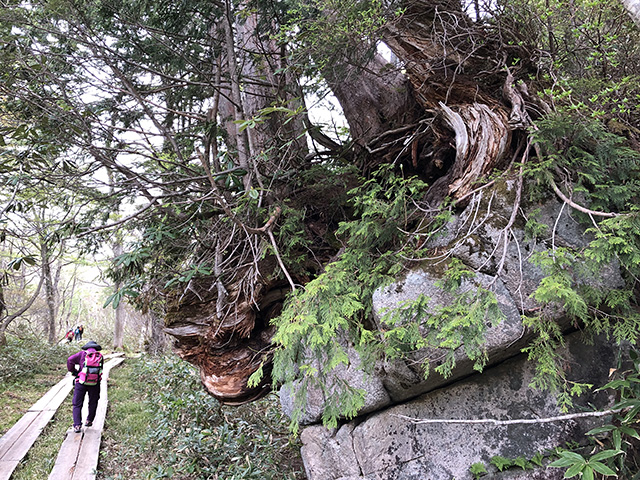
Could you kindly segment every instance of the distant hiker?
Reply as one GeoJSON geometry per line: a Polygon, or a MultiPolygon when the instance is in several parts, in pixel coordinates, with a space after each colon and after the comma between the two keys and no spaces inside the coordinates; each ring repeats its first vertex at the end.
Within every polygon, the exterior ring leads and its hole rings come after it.
{"type": "Polygon", "coordinates": [[[74,331],[75,330],[71,329],[66,333],[65,338],[69,344],[70,343],[73,341],[74,337],[74,331]]]}
{"type": "Polygon", "coordinates": [[[96,415],[97,406],[100,396],[100,382],[102,377],[103,357],[99,351],[103,348],[94,341],[90,341],[82,347],[82,350],[69,357],[67,361],[67,369],[74,376],[73,413],[73,428],[75,433],[80,433],[82,430],[82,408],[84,401],[85,395],[88,394],[89,401],[88,406],[88,413],[85,425],[91,426],[96,415]]]}
{"type": "Polygon", "coordinates": [[[79,341],[83,340],[82,339],[83,333],[84,330],[83,325],[79,325],[77,329],[78,330],[77,339],[79,341]]]}
{"type": "Polygon", "coordinates": [[[79,341],[81,338],[79,327],[80,326],[76,326],[74,330],[74,336],[76,341],[79,341]]]}

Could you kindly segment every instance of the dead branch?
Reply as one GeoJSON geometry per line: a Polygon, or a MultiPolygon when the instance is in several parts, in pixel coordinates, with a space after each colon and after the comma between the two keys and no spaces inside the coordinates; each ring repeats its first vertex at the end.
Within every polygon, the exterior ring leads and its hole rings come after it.
{"type": "Polygon", "coordinates": [[[92,229],[84,231],[76,235],[78,239],[81,238],[101,230],[110,229],[126,223],[133,219],[138,217],[152,207],[158,204],[157,200],[154,200],[144,207],[133,214],[122,219],[118,221],[108,224],[96,227],[92,229]]]}
{"type": "Polygon", "coordinates": [[[526,110],[524,100],[520,91],[516,90],[514,87],[514,78],[509,69],[507,67],[507,77],[503,86],[503,93],[510,102],[512,107],[508,122],[515,129],[526,129],[532,124],[531,120],[526,110]]]}
{"type": "Polygon", "coordinates": [[[549,179],[551,185],[553,189],[556,194],[561,199],[567,204],[573,208],[581,212],[591,215],[610,218],[615,217],[621,214],[610,212],[601,212],[588,209],[574,202],[565,195],[560,190],[553,179],[554,178],[549,179]]]}
{"type": "Polygon", "coordinates": [[[502,272],[507,254],[507,251],[509,243],[509,234],[511,228],[515,222],[520,206],[523,183],[523,174],[524,166],[527,160],[529,150],[531,143],[531,139],[524,151],[519,171],[517,188],[516,191],[516,195],[511,215],[509,220],[503,231],[504,233],[503,254],[497,271],[495,276],[496,280],[502,272]]]}
{"type": "Polygon", "coordinates": [[[600,417],[620,413],[623,409],[610,409],[610,410],[591,412],[586,412],[534,419],[514,419],[508,420],[486,419],[420,419],[398,414],[392,414],[392,416],[410,421],[415,424],[432,424],[436,423],[453,424],[490,424],[500,426],[522,424],[537,424],[548,423],[571,420],[578,418],[583,418],[600,417]]]}
{"type": "Polygon", "coordinates": [[[268,235],[271,241],[274,251],[277,260],[279,265],[291,286],[293,291],[297,290],[295,284],[292,279],[289,273],[284,264],[279,253],[276,242],[271,229],[268,230],[268,235]]]}

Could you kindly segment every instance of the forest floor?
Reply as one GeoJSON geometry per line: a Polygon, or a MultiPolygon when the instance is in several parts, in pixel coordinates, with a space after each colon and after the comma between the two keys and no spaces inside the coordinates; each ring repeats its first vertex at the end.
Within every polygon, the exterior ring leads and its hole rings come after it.
{"type": "MultiPolygon", "coordinates": [[[[275,479],[298,480],[305,478],[300,457],[298,440],[289,435],[286,421],[281,414],[277,397],[273,395],[259,402],[243,407],[223,407],[201,390],[196,370],[173,356],[132,358],[111,372],[109,379],[109,408],[103,433],[97,476],[98,480],[147,480],[167,478],[180,480],[225,478],[230,479],[275,479]]],[[[68,352],[62,351],[57,361],[51,363],[39,373],[21,375],[8,379],[0,375],[0,434],[4,434],[49,388],[60,380],[67,370],[60,360],[68,352]]],[[[63,439],[71,423],[71,398],[70,394],[12,475],[11,480],[39,480],[48,477],[63,439]]]]}

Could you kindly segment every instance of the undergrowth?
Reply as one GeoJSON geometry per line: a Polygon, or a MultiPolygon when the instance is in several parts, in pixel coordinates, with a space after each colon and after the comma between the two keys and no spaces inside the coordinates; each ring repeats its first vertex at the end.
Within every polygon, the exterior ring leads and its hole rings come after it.
{"type": "Polygon", "coordinates": [[[15,383],[32,378],[37,374],[52,372],[66,371],[66,358],[79,349],[75,346],[71,347],[67,345],[50,345],[41,339],[35,338],[18,339],[9,335],[7,339],[7,345],[0,348],[0,385],[15,383]]]}
{"type": "Polygon", "coordinates": [[[33,338],[19,339],[12,336],[7,336],[8,344],[0,349],[0,435],[4,434],[24,413],[66,373],[66,359],[74,350],[65,345],[51,346],[42,340],[33,338]]]}
{"type": "Polygon", "coordinates": [[[247,406],[237,407],[224,407],[202,390],[196,368],[174,357],[156,358],[128,359],[123,367],[112,372],[110,382],[110,410],[105,431],[104,451],[101,458],[99,478],[104,480],[137,479],[153,480],[167,478],[187,480],[222,479],[228,480],[251,479],[278,479],[291,480],[304,478],[297,446],[293,444],[281,415],[279,404],[274,396],[247,406]]]}

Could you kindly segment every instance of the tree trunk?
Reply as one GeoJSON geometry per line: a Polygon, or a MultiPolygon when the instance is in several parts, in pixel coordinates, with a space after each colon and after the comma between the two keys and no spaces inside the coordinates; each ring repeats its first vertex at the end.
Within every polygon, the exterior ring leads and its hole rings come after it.
{"type": "Polygon", "coordinates": [[[45,330],[50,344],[55,344],[57,340],[56,333],[56,315],[55,288],[51,268],[51,253],[46,239],[42,238],[41,241],[41,249],[42,275],[44,279],[45,289],[45,296],[47,308],[46,326],[45,330]]]}
{"type": "Polygon", "coordinates": [[[4,288],[1,282],[0,285],[0,347],[5,346],[6,344],[6,330],[8,323],[5,323],[6,315],[5,317],[6,312],[8,314],[5,302],[4,293],[4,288]]]}
{"type": "Polygon", "coordinates": [[[31,308],[31,307],[40,294],[41,289],[44,282],[44,275],[40,275],[40,280],[34,292],[26,303],[16,310],[16,311],[9,314],[4,298],[4,290],[0,287],[0,293],[2,296],[0,300],[3,306],[4,312],[4,316],[0,312],[0,346],[6,345],[6,331],[8,327],[14,320],[22,315],[31,308]]]}
{"type": "MultiPolygon", "coordinates": [[[[496,97],[496,92],[479,91],[467,76],[452,74],[451,63],[464,61],[440,46],[432,30],[418,21],[418,14],[402,16],[384,30],[385,40],[402,63],[402,69],[393,67],[379,55],[374,55],[366,65],[359,67],[348,62],[332,64],[322,72],[344,111],[354,142],[354,152],[362,172],[366,174],[382,163],[397,163],[407,167],[407,172],[420,175],[433,184],[430,198],[435,204],[447,196],[462,198],[472,189],[477,180],[503,164],[511,145],[509,106],[496,97]]],[[[224,403],[238,404],[253,400],[268,392],[270,355],[255,352],[268,352],[273,329],[269,320],[279,314],[285,296],[289,290],[281,283],[268,280],[270,272],[279,268],[273,257],[267,257],[236,271],[233,279],[223,276],[216,266],[213,276],[190,283],[186,291],[176,292],[168,302],[165,331],[177,339],[176,348],[179,355],[199,367],[202,382],[210,393],[224,403]],[[247,387],[247,380],[262,364],[265,374],[261,384],[253,388],[247,387]]],[[[219,108],[221,118],[228,114],[236,121],[259,113],[262,108],[282,99],[279,89],[269,87],[279,82],[273,70],[285,61],[272,43],[260,43],[255,36],[257,21],[249,14],[234,35],[229,13],[225,25],[227,41],[240,41],[243,48],[238,51],[227,45],[227,60],[231,75],[231,101],[220,99],[219,108]],[[258,50],[279,61],[268,63],[253,63],[251,54],[243,58],[242,79],[261,79],[260,84],[247,81],[241,95],[237,66],[234,60],[239,51],[258,50]]],[[[277,156],[281,151],[267,149],[271,140],[277,148],[282,121],[271,122],[270,118],[251,129],[247,138],[250,154],[275,151],[273,167],[261,160],[265,172],[250,172],[256,176],[292,168],[297,160],[283,160],[277,156]]],[[[470,22],[460,11],[458,2],[447,2],[448,8],[455,8],[455,22],[461,29],[470,22]]],[[[214,246],[216,265],[225,263],[224,250],[214,246]]],[[[419,8],[426,9],[434,17],[437,13],[430,2],[419,0],[419,8]]],[[[260,237],[250,240],[254,251],[261,251],[260,237]]],[[[486,65],[474,65],[475,60],[465,68],[482,70],[486,65]]],[[[234,126],[227,124],[236,141],[241,142],[242,136],[233,133],[234,126]]]]}
{"type": "MultiPolygon", "coordinates": [[[[124,318],[124,305],[122,301],[118,305],[115,310],[114,331],[114,337],[113,346],[115,350],[122,350],[123,348],[125,316],[124,318]]],[[[116,284],[116,288],[120,288],[120,284],[116,284]]]]}
{"type": "Polygon", "coordinates": [[[8,324],[2,321],[0,321],[0,348],[3,347],[7,345],[6,330],[8,326],[8,324]]]}
{"type": "Polygon", "coordinates": [[[70,328],[73,323],[71,316],[73,311],[73,300],[75,295],[78,276],[77,267],[74,271],[70,288],[65,288],[62,294],[63,296],[62,304],[60,310],[60,319],[61,329],[66,331],[70,328]]]}
{"type": "MultiPolygon", "coordinates": [[[[227,404],[240,404],[269,393],[268,377],[257,387],[249,388],[246,381],[260,366],[268,349],[274,329],[268,324],[271,317],[278,309],[288,289],[268,278],[280,267],[271,253],[258,261],[243,261],[229,255],[229,244],[235,242],[234,237],[243,235],[245,252],[239,257],[249,259],[257,252],[266,251],[268,242],[273,249],[275,241],[264,227],[256,233],[219,229],[217,244],[212,246],[214,267],[212,277],[190,282],[184,292],[177,292],[169,301],[165,320],[166,332],[176,338],[175,350],[183,358],[199,367],[202,383],[212,395],[227,404]],[[230,261],[243,266],[230,275],[222,273],[221,265],[230,261]]],[[[229,143],[237,149],[239,164],[249,172],[244,178],[244,189],[260,185],[258,205],[266,206],[284,190],[290,188],[289,181],[273,181],[276,175],[297,173],[308,152],[302,119],[289,117],[287,111],[273,109],[264,114],[263,109],[274,106],[290,111],[299,110],[302,105],[297,82],[291,73],[275,71],[287,64],[283,52],[275,42],[260,34],[257,15],[250,9],[244,11],[237,22],[228,1],[224,30],[226,41],[226,64],[231,84],[229,97],[220,96],[217,110],[229,136],[229,143]],[[241,130],[237,123],[257,116],[261,119],[252,127],[241,130]],[[264,179],[270,182],[268,186],[262,184],[264,179]],[[259,163],[262,169],[254,168],[259,163]]],[[[277,218],[273,215],[266,224],[273,225],[277,218]]]]}
{"type": "Polygon", "coordinates": [[[153,355],[161,355],[164,351],[166,343],[166,340],[161,319],[159,318],[157,314],[150,310],[146,316],[147,330],[146,353],[153,355]]]}
{"type": "MultiPolygon", "coordinates": [[[[124,314],[124,305],[123,301],[120,301],[115,309],[114,333],[113,348],[116,350],[123,350],[124,328],[125,319],[124,314]]],[[[117,257],[123,253],[123,248],[121,243],[119,240],[113,247],[114,255],[117,257]]],[[[120,282],[116,282],[114,286],[115,291],[119,291],[122,286],[120,282]]]]}
{"type": "Polygon", "coordinates": [[[326,69],[323,73],[342,108],[350,128],[351,134],[357,146],[363,147],[384,132],[415,122],[425,114],[413,96],[412,87],[407,78],[397,69],[390,66],[381,55],[375,55],[365,66],[361,67],[349,64],[334,64],[326,69]]]}
{"type": "Polygon", "coordinates": [[[250,154],[246,129],[242,130],[239,124],[245,119],[245,115],[243,107],[243,101],[240,88],[241,80],[241,73],[237,63],[237,54],[235,48],[235,41],[233,27],[233,23],[232,7],[229,0],[225,0],[226,14],[223,24],[226,40],[225,44],[227,49],[227,63],[231,87],[231,105],[233,113],[233,119],[234,123],[231,127],[233,136],[235,140],[235,144],[239,166],[247,171],[243,178],[243,182],[245,190],[250,190],[252,182],[251,180],[253,171],[250,165],[250,154]]]}
{"type": "Polygon", "coordinates": [[[263,32],[258,15],[255,11],[247,10],[250,12],[242,15],[243,21],[237,23],[237,42],[242,48],[242,77],[245,81],[244,92],[244,113],[248,119],[259,115],[263,120],[247,131],[251,155],[255,157],[286,145],[286,155],[274,151],[268,155],[277,160],[285,159],[287,163],[275,162],[259,162],[263,168],[259,175],[269,177],[291,162],[297,167],[308,152],[302,116],[298,115],[289,115],[285,112],[273,111],[267,114],[261,114],[261,110],[270,107],[282,107],[293,112],[304,107],[302,96],[297,87],[299,83],[296,77],[285,68],[278,72],[279,68],[286,65],[285,51],[273,40],[268,38],[270,32],[263,32]]]}

